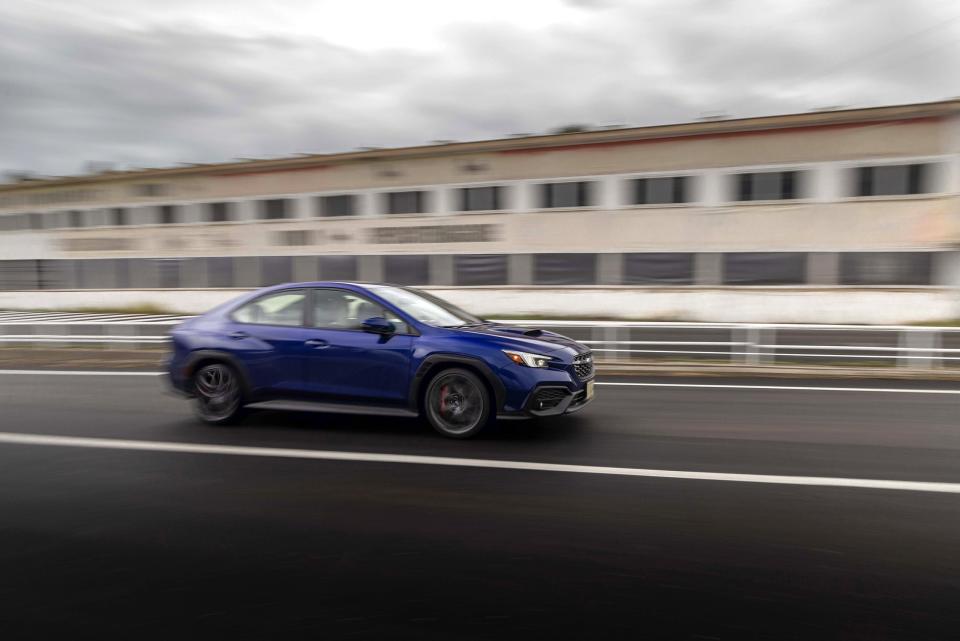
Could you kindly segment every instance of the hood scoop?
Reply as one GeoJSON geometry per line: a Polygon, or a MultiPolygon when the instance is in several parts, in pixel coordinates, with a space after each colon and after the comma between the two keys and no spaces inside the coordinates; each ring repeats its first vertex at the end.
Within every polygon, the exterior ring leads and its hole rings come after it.
{"type": "Polygon", "coordinates": [[[545,332],[539,329],[527,329],[518,327],[502,326],[494,328],[498,331],[511,334],[515,334],[530,337],[541,337],[545,332]]]}

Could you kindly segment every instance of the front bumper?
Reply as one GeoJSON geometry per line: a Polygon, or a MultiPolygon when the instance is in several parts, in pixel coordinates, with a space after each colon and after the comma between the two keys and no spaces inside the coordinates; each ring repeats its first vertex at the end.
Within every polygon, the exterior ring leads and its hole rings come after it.
{"type": "Polygon", "coordinates": [[[531,393],[524,405],[523,412],[530,416],[542,417],[573,413],[582,409],[594,399],[595,395],[591,393],[594,383],[592,378],[582,383],[577,389],[571,389],[567,386],[546,384],[537,386],[531,393]]]}

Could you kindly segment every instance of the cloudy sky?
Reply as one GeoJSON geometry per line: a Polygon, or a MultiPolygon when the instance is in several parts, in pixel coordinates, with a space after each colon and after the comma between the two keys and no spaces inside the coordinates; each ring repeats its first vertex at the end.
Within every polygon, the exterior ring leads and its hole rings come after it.
{"type": "Polygon", "coordinates": [[[90,163],[110,162],[121,168],[348,150],[359,147],[419,144],[438,139],[468,140],[547,130],[570,123],[641,125],[684,121],[719,113],[736,116],[790,112],[835,105],[856,106],[932,100],[960,95],[960,6],[953,0],[135,0],[9,0],[0,4],[0,172],[31,171],[46,175],[79,174],[90,163]]]}

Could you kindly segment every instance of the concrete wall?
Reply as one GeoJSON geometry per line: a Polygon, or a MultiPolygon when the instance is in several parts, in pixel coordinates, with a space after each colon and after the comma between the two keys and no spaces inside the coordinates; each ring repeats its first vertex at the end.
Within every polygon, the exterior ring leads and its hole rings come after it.
{"type": "MultiPolygon", "coordinates": [[[[899,324],[960,319],[960,294],[954,289],[929,287],[908,289],[864,288],[805,288],[799,287],[765,288],[558,288],[550,289],[530,287],[498,288],[457,288],[435,287],[428,290],[458,305],[486,317],[566,316],[642,320],[682,320],[693,321],[899,324]]],[[[75,309],[87,306],[115,307],[152,303],[177,312],[201,313],[246,291],[238,289],[225,290],[203,289],[199,290],[155,290],[0,292],[0,309],[75,309]]]]}

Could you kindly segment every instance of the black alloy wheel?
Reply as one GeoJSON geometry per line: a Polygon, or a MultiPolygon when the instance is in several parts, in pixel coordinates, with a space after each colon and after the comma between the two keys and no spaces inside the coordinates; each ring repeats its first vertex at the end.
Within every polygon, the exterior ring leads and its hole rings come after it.
{"type": "Polygon", "coordinates": [[[237,417],[242,406],[242,392],[239,378],[234,368],[225,363],[210,363],[199,368],[195,373],[193,378],[195,395],[195,409],[198,416],[202,421],[212,424],[222,424],[227,423],[237,417]]]}
{"type": "Polygon", "coordinates": [[[431,380],[425,396],[425,414],[432,427],[441,434],[453,438],[468,438],[478,433],[490,420],[492,414],[489,392],[481,380],[473,372],[460,368],[444,370],[431,380]]]}

